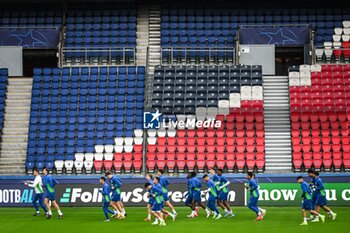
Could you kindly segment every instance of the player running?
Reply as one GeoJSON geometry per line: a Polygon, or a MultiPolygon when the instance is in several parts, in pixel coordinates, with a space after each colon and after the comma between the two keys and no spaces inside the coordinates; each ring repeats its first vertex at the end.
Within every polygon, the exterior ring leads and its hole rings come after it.
{"type": "Polygon", "coordinates": [[[51,206],[49,202],[50,201],[52,202],[50,203],[54,206],[58,213],[58,219],[62,219],[63,215],[58,204],[57,203],[55,197],[55,189],[54,191],[55,185],[59,183],[49,174],[49,172],[47,168],[44,168],[43,171],[44,176],[43,179],[43,186],[45,190],[44,199],[45,197],[45,204],[48,210],[48,214],[46,216],[47,219],[50,219],[52,216],[51,206]]]}
{"type": "MultiPolygon", "coordinates": [[[[192,212],[192,204],[193,196],[192,191],[190,187],[191,179],[191,174],[188,174],[187,177],[187,184],[188,190],[186,194],[185,195],[186,200],[185,201],[185,206],[187,206],[191,208],[191,214],[192,212]]],[[[197,208],[196,206],[195,211],[194,217],[197,217],[198,215],[198,206],[197,208]]]]}
{"type": "Polygon", "coordinates": [[[44,193],[43,189],[42,185],[43,187],[42,179],[39,173],[38,169],[34,168],[33,170],[33,174],[35,177],[34,181],[29,182],[25,182],[24,184],[29,187],[34,188],[34,194],[33,198],[32,203],[36,211],[33,215],[34,216],[39,216],[40,214],[39,207],[37,203],[38,201],[40,206],[44,211],[47,216],[48,214],[48,212],[46,206],[44,205],[43,198],[43,193],[44,193]]]}
{"type": "Polygon", "coordinates": [[[106,218],[105,221],[106,222],[110,222],[109,213],[113,216],[115,215],[114,211],[110,210],[109,208],[111,201],[110,196],[111,190],[109,186],[106,182],[106,178],[105,177],[101,177],[99,182],[102,184],[102,189],[99,190],[103,197],[103,206],[102,204],[104,214],[106,218]]]}
{"type": "Polygon", "coordinates": [[[172,211],[175,216],[177,215],[177,213],[175,209],[171,203],[170,202],[168,196],[168,191],[167,186],[170,184],[167,178],[163,176],[164,172],[164,170],[158,170],[158,172],[157,174],[160,179],[159,184],[161,185],[163,193],[164,193],[164,199],[165,205],[169,207],[172,211]]]}
{"type": "Polygon", "coordinates": [[[223,175],[223,170],[221,169],[217,169],[217,174],[219,178],[218,189],[220,191],[218,196],[218,200],[221,205],[224,206],[225,213],[224,217],[233,217],[235,216],[232,210],[228,201],[228,195],[229,191],[228,186],[230,183],[227,178],[223,175]]]}
{"type": "Polygon", "coordinates": [[[259,187],[257,181],[256,181],[254,173],[250,172],[248,172],[246,176],[246,177],[248,180],[248,187],[247,185],[244,187],[250,191],[250,197],[248,205],[249,208],[256,213],[257,216],[256,221],[261,221],[265,215],[266,214],[266,210],[258,207],[259,192],[258,189],[259,187]]]}
{"type": "MultiPolygon", "coordinates": [[[[160,178],[159,177],[155,177],[153,180],[153,186],[161,190],[162,190],[162,187],[159,182],[160,182],[160,178]]],[[[171,216],[174,222],[176,219],[176,215],[171,213],[163,208],[162,210],[162,214],[163,213],[165,218],[167,218],[167,216],[171,216]]],[[[157,222],[158,220],[156,219],[155,221],[157,222]]]]}
{"type": "Polygon", "coordinates": [[[302,176],[298,176],[297,178],[297,182],[300,184],[301,184],[302,195],[301,196],[303,199],[302,204],[302,208],[303,222],[299,225],[308,225],[307,221],[306,212],[307,211],[316,216],[316,218],[321,218],[322,223],[323,222],[325,221],[325,217],[324,215],[320,215],[316,210],[315,212],[312,201],[312,194],[311,190],[309,186],[304,180],[302,176]]]}
{"type": "Polygon", "coordinates": [[[201,189],[202,185],[198,178],[195,176],[198,175],[194,172],[192,172],[190,176],[189,188],[191,189],[192,197],[192,213],[186,217],[193,218],[195,217],[197,213],[196,208],[196,204],[200,207],[204,209],[208,217],[208,214],[210,217],[210,210],[207,208],[205,206],[201,201],[201,189]]]}
{"type": "MultiPolygon", "coordinates": [[[[316,185],[315,187],[315,179],[312,175],[311,177],[311,172],[313,175],[314,171],[313,169],[309,169],[308,171],[308,175],[311,179],[311,183],[309,184],[311,192],[312,192],[312,199],[311,197],[312,205],[313,205],[312,208],[314,211],[316,206],[317,193],[315,189],[316,185]]],[[[312,220],[314,217],[315,216],[311,214],[309,218],[308,219],[308,220],[312,220]]]]}
{"type": "Polygon", "coordinates": [[[109,180],[110,181],[110,185],[112,192],[111,203],[110,203],[114,210],[115,210],[115,214],[113,215],[117,215],[117,219],[125,219],[125,210],[123,205],[121,201],[121,189],[122,183],[120,179],[112,175],[112,173],[108,171],[105,175],[109,180]]]}
{"type": "MultiPolygon", "coordinates": [[[[147,206],[147,210],[148,214],[147,218],[144,219],[144,221],[151,221],[151,210],[154,200],[154,199],[150,194],[150,192],[148,198],[149,198],[147,206]]],[[[152,174],[148,174],[146,177],[147,182],[151,184],[152,186],[154,185],[153,180],[153,176],[152,174]]]]}
{"type": "MultiPolygon", "coordinates": [[[[330,220],[335,220],[337,215],[337,214],[332,211],[327,205],[327,201],[325,192],[325,188],[322,180],[319,176],[319,172],[316,172],[316,171],[312,173],[309,173],[309,176],[314,177],[315,181],[316,202],[316,210],[319,214],[320,212],[320,208],[327,212],[328,216],[332,219],[330,220]]],[[[319,222],[319,216],[316,216],[314,220],[311,221],[313,222],[319,222]]]]}
{"type": "MultiPolygon", "coordinates": [[[[204,174],[203,179],[207,184],[208,189],[205,191],[203,192],[209,192],[209,197],[207,203],[208,208],[212,211],[213,211],[213,219],[218,219],[222,218],[222,216],[218,210],[217,206],[216,205],[216,201],[218,196],[214,181],[207,175],[205,175],[204,174]]],[[[207,214],[207,218],[211,217],[210,216],[210,211],[208,216],[207,214]]]]}
{"type": "Polygon", "coordinates": [[[157,225],[159,222],[159,226],[166,226],[165,221],[164,222],[162,211],[164,207],[164,202],[163,198],[164,194],[162,190],[154,186],[152,186],[152,184],[148,182],[146,182],[145,185],[145,187],[153,198],[154,198],[154,201],[151,210],[152,215],[154,216],[157,221],[153,222],[152,225],[157,225]]]}

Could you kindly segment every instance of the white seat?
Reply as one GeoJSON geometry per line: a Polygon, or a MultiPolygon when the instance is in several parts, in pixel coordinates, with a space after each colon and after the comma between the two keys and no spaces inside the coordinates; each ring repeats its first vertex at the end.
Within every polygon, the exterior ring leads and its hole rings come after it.
{"type": "Polygon", "coordinates": [[[342,35],[337,35],[335,34],[332,36],[333,40],[333,41],[338,42],[340,42],[342,37],[342,35]]]}
{"type": "Polygon", "coordinates": [[[133,143],[133,137],[125,137],[124,140],[124,145],[132,145],[133,143]]]}
{"type": "Polygon", "coordinates": [[[75,160],[78,161],[83,161],[84,159],[84,153],[76,153],[75,156],[75,160]]]}
{"type": "Polygon", "coordinates": [[[115,145],[114,148],[115,153],[122,153],[123,151],[123,145],[115,145]]]}
{"type": "Polygon", "coordinates": [[[94,160],[101,161],[103,160],[103,153],[95,153],[94,156],[94,160]]]}
{"type": "Polygon", "coordinates": [[[300,78],[296,77],[290,77],[289,80],[289,86],[300,86],[300,78]]]}
{"type": "Polygon", "coordinates": [[[85,161],[93,161],[94,155],[93,153],[85,153],[85,161]]]}
{"type": "Polygon", "coordinates": [[[107,160],[113,160],[113,155],[114,157],[113,153],[104,153],[104,159],[107,160]]]}
{"type": "Polygon", "coordinates": [[[343,21],[343,27],[346,28],[350,28],[350,20],[347,20],[343,21]]]}
{"type": "Polygon", "coordinates": [[[190,114],[186,116],[188,122],[190,119],[190,121],[194,119],[195,121],[196,117],[197,116],[190,114]]]}
{"type": "Polygon", "coordinates": [[[196,118],[199,116],[206,116],[206,111],[207,111],[205,107],[197,107],[196,110],[196,118]]]}
{"type": "Polygon", "coordinates": [[[206,117],[206,115],[200,115],[196,116],[197,121],[205,121],[206,117]]]}
{"type": "Polygon", "coordinates": [[[350,35],[346,34],[348,35],[343,34],[342,37],[342,41],[344,42],[348,42],[350,39],[350,35]]]}
{"type": "Polygon", "coordinates": [[[93,165],[93,162],[91,161],[84,161],[84,165],[86,172],[87,173],[91,173],[93,165]]]}
{"type": "Polygon", "coordinates": [[[251,100],[251,94],[252,90],[251,86],[241,86],[241,100],[251,100]]]}
{"type": "Polygon", "coordinates": [[[134,140],[134,144],[138,145],[142,145],[143,141],[143,137],[135,137],[134,140]]]}
{"type": "Polygon", "coordinates": [[[58,173],[62,173],[62,172],[64,165],[64,161],[62,160],[57,160],[53,163],[55,164],[56,172],[58,173]]]}
{"type": "Polygon", "coordinates": [[[74,165],[74,161],[72,160],[65,160],[64,162],[66,170],[66,173],[72,173],[73,165],[74,165]]]}
{"type": "Polygon", "coordinates": [[[170,137],[175,137],[176,135],[176,130],[172,129],[168,129],[167,132],[167,136],[170,137]]]}
{"type": "Polygon", "coordinates": [[[263,100],[263,87],[261,86],[253,86],[252,89],[252,100],[263,100]]]}
{"type": "Polygon", "coordinates": [[[150,129],[146,131],[148,132],[147,133],[149,137],[155,137],[156,136],[156,132],[158,132],[154,129],[150,129]]]}
{"type": "Polygon", "coordinates": [[[339,38],[339,41],[337,41],[333,42],[333,46],[336,50],[337,49],[341,48],[342,44],[343,43],[339,42],[340,40],[339,38]]]}
{"type": "Polygon", "coordinates": [[[229,100],[219,100],[218,105],[219,108],[228,108],[229,106],[229,100]]]}
{"type": "Polygon", "coordinates": [[[147,139],[147,143],[151,145],[155,145],[157,140],[157,138],[155,137],[148,137],[147,139]]]}
{"type": "Polygon", "coordinates": [[[333,29],[335,30],[334,31],[336,35],[341,35],[343,32],[343,28],[337,27],[333,29]]]}
{"type": "Polygon", "coordinates": [[[311,86],[311,77],[309,76],[301,76],[300,81],[300,85],[303,86],[311,86]]]}
{"type": "Polygon", "coordinates": [[[321,72],[322,70],[321,69],[321,65],[317,64],[313,64],[315,65],[311,65],[311,72],[321,72]]]}
{"type": "Polygon", "coordinates": [[[102,153],[104,150],[104,146],[102,145],[95,145],[95,152],[100,153],[102,153]]]}
{"type": "Polygon", "coordinates": [[[124,141],[123,137],[116,137],[115,140],[115,144],[118,145],[123,145],[124,141]]]}
{"type": "Polygon", "coordinates": [[[323,49],[316,49],[315,52],[317,58],[320,59],[322,58],[324,51],[323,49]]]}
{"type": "Polygon", "coordinates": [[[290,78],[299,78],[300,77],[300,73],[295,71],[291,72],[290,71],[288,75],[289,77],[290,78]]]}
{"type": "Polygon", "coordinates": [[[158,129],[157,132],[157,136],[160,137],[165,137],[166,133],[166,129],[162,128],[163,129],[158,129]]]}
{"type": "Polygon", "coordinates": [[[343,31],[343,35],[349,35],[350,33],[350,28],[344,28],[343,31]]]}
{"type": "Polygon", "coordinates": [[[311,75],[310,71],[302,71],[304,72],[300,72],[300,78],[305,77],[311,77],[311,75]]]}
{"type": "Polygon", "coordinates": [[[299,71],[302,72],[309,72],[310,70],[310,65],[304,64],[299,66],[299,71]]]}
{"type": "Polygon", "coordinates": [[[133,150],[133,146],[131,145],[124,145],[124,152],[129,153],[131,153],[133,150]]]}
{"type": "Polygon", "coordinates": [[[330,59],[333,53],[333,49],[325,49],[325,51],[324,51],[327,58],[328,59],[330,59]]]}
{"type": "Polygon", "coordinates": [[[82,171],[84,163],[83,161],[75,161],[74,164],[75,170],[76,168],[76,173],[80,174],[82,171]]]}
{"type": "Polygon", "coordinates": [[[104,149],[106,153],[112,153],[114,149],[114,145],[105,145],[104,149]]]}
{"type": "Polygon", "coordinates": [[[207,116],[213,116],[215,119],[215,115],[216,116],[218,112],[218,108],[214,107],[209,107],[207,110],[207,116]]]}
{"type": "Polygon", "coordinates": [[[134,131],[134,135],[137,137],[142,137],[143,135],[143,130],[139,129],[135,129],[134,131]]]}
{"type": "Polygon", "coordinates": [[[331,49],[333,45],[333,43],[331,42],[324,42],[324,45],[325,49],[331,49]]]}

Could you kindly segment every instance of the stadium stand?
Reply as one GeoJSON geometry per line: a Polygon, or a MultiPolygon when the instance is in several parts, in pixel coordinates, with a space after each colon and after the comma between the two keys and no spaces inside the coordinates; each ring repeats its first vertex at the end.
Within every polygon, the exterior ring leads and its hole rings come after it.
{"type": "Polygon", "coordinates": [[[343,20],[350,20],[350,14],[349,9],[323,9],[313,8],[267,9],[256,8],[242,9],[224,9],[208,8],[204,9],[199,7],[193,8],[185,7],[175,7],[162,8],[161,39],[161,46],[169,49],[162,52],[162,62],[167,63],[171,62],[175,63],[192,62],[200,63],[204,61],[207,63],[212,62],[233,62],[232,52],[226,52],[225,49],[234,47],[238,28],[239,26],[250,25],[280,25],[307,24],[316,31],[315,42],[316,45],[321,45],[325,42],[332,40],[334,32],[334,27],[342,27],[343,20]],[[210,59],[207,51],[210,49],[213,50],[210,59]],[[222,47],[223,51],[217,52],[214,50],[222,47]]]}
{"type": "Polygon", "coordinates": [[[113,67],[109,68],[103,67],[83,67],[81,68],[39,68],[34,70],[34,74],[27,157],[26,167],[28,172],[35,166],[41,170],[44,166],[55,169],[57,173],[84,172],[88,173],[114,169],[118,172],[140,172],[142,165],[142,131],[144,96],[144,89],[145,67],[113,67]]]}
{"type": "Polygon", "coordinates": [[[6,95],[7,87],[8,74],[8,70],[4,68],[1,68],[0,71],[0,136],[1,138],[4,121],[4,111],[6,95]]]}
{"type": "Polygon", "coordinates": [[[67,11],[66,23],[65,44],[66,49],[77,49],[77,52],[67,51],[65,54],[65,62],[69,64],[73,63],[78,64],[83,63],[87,64],[110,63],[116,64],[131,63],[135,62],[136,32],[136,10],[132,8],[123,7],[115,9],[95,10],[96,6],[92,5],[87,10],[75,9],[71,9],[67,11]],[[93,51],[84,52],[84,49],[92,49],[93,51]]]}
{"type": "Polygon", "coordinates": [[[332,41],[325,41],[322,48],[316,48],[316,50],[315,50],[317,62],[321,63],[332,62],[332,63],[339,62],[343,63],[345,62],[349,62],[350,56],[350,21],[346,20],[348,21],[343,21],[342,26],[343,27],[338,27],[334,28],[334,33],[332,37],[332,41]]]}
{"type": "Polygon", "coordinates": [[[220,128],[211,127],[206,129],[193,127],[189,128],[182,128],[179,124],[175,129],[169,126],[168,130],[165,126],[158,130],[148,130],[147,147],[147,167],[149,171],[166,168],[170,172],[198,171],[202,172],[216,166],[230,172],[248,170],[255,170],[260,172],[264,171],[264,139],[262,73],[261,66],[159,66],[155,68],[152,107],[153,111],[157,110],[166,115],[172,115],[179,121],[201,121],[215,119],[222,123],[220,128]]]}
{"type": "Polygon", "coordinates": [[[63,10],[57,10],[61,7],[57,6],[52,7],[44,5],[32,7],[28,6],[12,6],[6,5],[1,7],[0,13],[1,17],[0,24],[1,27],[42,27],[61,26],[63,22],[63,10]]]}
{"type": "Polygon", "coordinates": [[[290,89],[290,97],[293,155],[293,163],[295,171],[303,171],[312,168],[319,170],[323,169],[326,171],[348,171],[350,167],[349,120],[349,105],[350,77],[350,65],[324,65],[303,65],[299,67],[291,67],[289,71],[290,89]]]}

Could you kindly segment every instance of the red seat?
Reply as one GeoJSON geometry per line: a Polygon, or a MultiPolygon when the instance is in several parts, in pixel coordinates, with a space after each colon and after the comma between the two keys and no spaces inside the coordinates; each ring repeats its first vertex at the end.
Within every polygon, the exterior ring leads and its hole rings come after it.
{"type": "Polygon", "coordinates": [[[214,168],[216,164],[215,161],[216,160],[207,160],[206,163],[207,168],[209,169],[214,168]]]}
{"type": "Polygon", "coordinates": [[[174,161],[176,160],[167,160],[166,165],[168,169],[168,172],[172,173],[173,172],[174,172],[176,162],[174,161]]]}
{"type": "Polygon", "coordinates": [[[226,165],[229,171],[229,172],[233,172],[235,165],[235,160],[231,159],[233,160],[229,159],[231,160],[226,160],[226,165]]]}
{"type": "Polygon", "coordinates": [[[202,172],[204,170],[205,164],[206,164],[204,159],[200,159],[199,161],[199,158],[196,162],[197,167],[200,172],[202,172]]]}
{"type": "Polygon", "coordinates": [[[329,138],[331,137],[323,137],[321,138],[322,144],[330,144],[331,139],[329,138]]]}
{"type": "Polygon", "coordinates": [[[218,169],[224,169],[226,163],[225,160],[217,160],[216,163],[218,169]]]}
{"type": "Polygon", "coordinates": [[[177,134],[178,138],[182,138],[186,137],[186,131],[184,130],[177,130],[177,134]]]}
{"type": "Polygon", "coordinates": [[[187,160],[186,164],[188,169],[188,171],[192,172],[193,171],[196,164],[195,160],[187,160]]]}
{"type": "Polygon", "coordinates": [[[262,172],[264,170],[265,164],[265,160],[256,160],[256,165],[259,171],[262,172]]]}
{"type": "Polygon", "coordinates": [[[132,161],[130,160],[124,160],[123,162],[123,166],[126,173],[130,173],[131,171],[132,165],[132,161]]]}
{"type": "Polygon", "coordinates": [[[313,161],[311,160],[305,160],[304,158],[303,162],[305,169],[310,169],[312,166],[313,161]]]}
{"type": "Polygon", "coordinates": [[[302,160],[300,159],[293,159],[293,162],[294,168],[296,171],[300,171],[302,164],[302,160]]]}
{"type": "Polygon", "coordinates": [[[184,146],[186,143],[186,138],[178,138],[177,141],[177,145],[180,146],[184,146]]]}
{"type": "Polygon", "coordinates": [[[323,144],[322,147],[323,152],[330,152],[331,148],[331,145],[327,144],[323,144]]]}
{"type": "Polygon", "coordinates": [[[302,159],[302,153],[298,152],[293,152],[293,159],[302,159]]]}
{"type": "Polygon", "coordinates": [[[242,172],[244,168],[245,164],[245,160],[238,160],[237,158],[236,162],[236,166],[237,164],[238,171],[242,172]]]}
{"type": "Polygon", "coordinates": [[[252,171],[254,169],[255,165],[255,160],[247,160],[247,167],[249,171],[252,171]]]}
{"type": "Polygon", "coordinates": [[[253,145],[254,146],[248,145],[246,148],[247,152],[253,153],[255,150],[255,146],[253,145]]]}
{"type": "Polygon", "coordinates": [[[209,160],[215,160],[215,153],[207,153],[206,155],[206,159],[209,160]]]}
{"type": "Polygon", "coordinates": [[[157,146],[155,145],[147,145],[147,150],[148,152],[155,153],[156,151],[157,146]]]}
{"type": "Polygon", "coordinates": [[[176,153],[176,156],[177,160],[185,160],[186,154],[184,153],[176,153]]]}
{"type": "Polygon", "coordinates": [[[158,145],[157,148],[157,152],[160,153],[165,153],[167,147],[164,143],[164,145],[158,145]]]}
{"type": "Polygon", "coordinates": [[[187,147],[187,153],[193,153],[197,150],[197,146],[195,145],[187,145],[186,149],[187,147]]]}
{"type": "Polygon", "coordinates": [[[190,146],[194,146],[196,143],[196,138],[190,137],[187,138],[187,142],[188,148],[190,146]]]}
{"type": "Polygon", "coordinates": [[[252,137],[247,137],[246,140],[246,144],[249,145],[254,145],[255,141],[256,140],[252,137]]]}
{"type": "Polygon", "coordinates": [[[159,169],[164,170],[166,164],[165,160],[157,160],[156,162],[158,170],[159,169]]]}
{"type": "Polygon", "coordinates": [[[157,140],[157,144],[160,145],[166,145],[167,138],[163,137],[158,137],[157,140]]]}
{"type": "Polygon", "coordinates": [[[265,138],[263,137],[258,137],[255,139],[256,141],[257,146],[262,146],[266,143],[263,142],[265,142],[265,138]]]}
{"type": "Polygon", "coordinates": [[[123,162],[121,161],[113,161],[113,164],[116,172],[120,173],[122,168],[123,162]]]}
{"type": "Polygon", "coordinates": [[[184,145],[180,145],[175,148],[177,148],[177,152],[180,153],[184,153],[186,150],[186,146],[184,145]]]}
{"type": "Polygon", "coordinates": [[[257,138],[261,138],[264,137],[264,130],[256,130],[255,133],[256,131],[256,136],[257,138]]]}
{"type": "Polygon", "coordinates": [[[350,152],[350,144],[343,144],[342,147],[343,152],[350,152]]]}
{"type": "Polygon", "coordinates": [[[337,159],[333,158],[333,164],[336,171],[340,171],[342,164],[343,160],[342,162],[342,159],[337,159]]]}
{"type": "MultiPolygon", "coordinates": [[[[168,147],[171,146],[175,146],[176,142],[176,138],[172,137],[168,137],[167,140],[168,147]]],[[[169,152],[169,147],[168,150],[169,152]]]]}
{"type": "Polygon", "coordinates": [[[177,167],[179,172],[183,172],[186,165],[186,161],[184,160],[178,160],[176,161],[176,165],[177,167]]]}
{"type": "Polygon", "coordinates": [[[104,160],[103,163],[103,165],[106,171],[110,171],[111,170],[113,165],[113,161],[111,160],[104,160]]]}
{"type": "Polygon", "coordinates": [[[321,145],[317,144],[312,144],[312,151],[315,152],[320,152],[321,150],[321,145]]]}
{"type": "Polygon", "coordinates": [[[135,145],[133,146],[134,152],[142,152],[143,146],[141,145],[135,145]]]}
{"type": "Polygon", "coordinates": [[[206,139],[204,138],[197,138],[197,145],[200,146],[204,146],[206,143],[206,139]]]}
{"type": "Polygon", "coordinates": [[[301,145],[297,144],[299,145],[293,145],[293,152],[301,152],[301,147],[302,149],[301,145]]]}
{"type": "Polygon", "coordinates": [[[170,161],[175,160],[175,156],[176,156],[175,152],[170,152],[166,154],[166,159],[168,160],[172,160],[170,161]]]}
{"type": "Polygon", "coordinates": [[[316,170],[320,170],[322,165],[322,162],[324,162],[320,159],[314,159],[313,161],[313,165],[316,170]]]}
{"type": "Polygon", "coordinates": [[[166,155],[165,153],[164,153],[157,153],[157,160],[163,160],[164,162],[166,155]]]}
{"type": "Polygon", "coordinates": [[[134,160],[133,163],[134,170],[136,173],[140,173],[142,168],[142,160],[134,160]]]}
{"type": "Polygon", "coordinates": [[[122,161],[123,157],[123,153],[114,153],[113,157],[114,159],[114,161],[122,161]]]}
{"type": "Polygon", "coordinates": [[[226,159],[229,160],[234,160],[235,156],[235,153],[231,152],[227,153],[226,154],[226,159]]]}
{"type": "Polygon", "coordinates": [[[305,144],[307,145],[302,145],[302,150],[305,154],[305,152],[310,152],[311,150],[311,145],[309,144],[305,144]]]}
{"type": "Polygon", "coordinates": [[[256,151],[261,153],[265,152],[265,146],[263,145],[257,145],[256,147],[256,151]]]}
{"type": "Polygon", "coordinates": [[[187,136],[190,138],[194,138],[196,135],[196,130],[187,130],[187,136]]]}
{"type": "Polygon", "coordinates": [[[245,146],[243,145],[237,145],[236,148],[237,152],[240,153],[244,153],[245,151],[245,146]]]}

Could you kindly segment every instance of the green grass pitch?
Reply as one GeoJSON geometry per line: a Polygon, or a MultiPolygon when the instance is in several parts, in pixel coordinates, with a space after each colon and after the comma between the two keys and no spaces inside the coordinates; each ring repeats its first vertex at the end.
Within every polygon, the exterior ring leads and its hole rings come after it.
{"type": "Polygon", "coordinates": [[[179,213],[177,221],[173,223],[170,219],[166,219],[167,227],[152,226],[149,222],[142,221],[146,216],[146,208],[141,208],[131,207],[127,208],[128,215],[126,220],[114,220],[108,223],[103,222],[104,218],[101,208],[62,208],[65,217],[61,220],[57,220],[57,212],[53,211],[54,217],[47,221],[43,216],[35,217],[31,215],[35,212],[32,208],[0,208],[0,224],[2,233],[14,232],[27,233],[39,232],[60,233],[87,233],[94,232],[113,233],[117,232],[126,233],[152,233],[156,232],[177,233],[188,232],[192,233],[215,232],[222,232],[287,233],[318,232],[316,233],[329,232],[348,232],[350,225],[350,208],[344,207],[336,207],[332,209],[338,214],[336,221],[326,220],[325,224],[319,223],[311,223],[307,226],[298,226],[302,221],[300,211],[298,207],[266,207],[267,213],[264,220],[260,222],[256,222],[254,213],[245,207],[238,207],[234,208],[236,217],[229,219],[214,220],[212,219],[206,219],[204,211],[201,211],[199,217],[194,219],[190,219],[185,216],[189,213],[189,208],[177,208],[179,213]]]}

